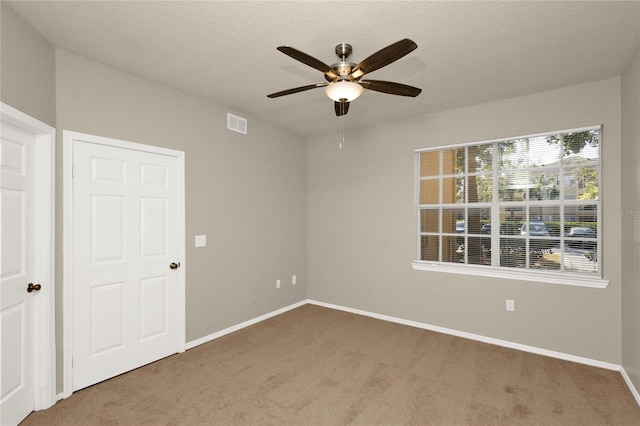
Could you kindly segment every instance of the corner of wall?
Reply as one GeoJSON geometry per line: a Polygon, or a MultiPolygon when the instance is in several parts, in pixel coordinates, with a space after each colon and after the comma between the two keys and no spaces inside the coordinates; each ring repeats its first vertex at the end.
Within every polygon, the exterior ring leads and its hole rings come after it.
{"type": "Polygon", "coordinates": [[[630,386],[634,386],[637,394],[640,387],[640,279],[640,236],[640,191],[639,187],[640,179],[640,124],[637,119],[640,114],[640,43],[622,75],[621,81],[622,147],[621,151],[622,177],[621,187],[623,196],[623,228],[628,231],[621,234],[622,255],[621,322],[622,346],[622,365],[625,372],[625,379],[630,386]]]}

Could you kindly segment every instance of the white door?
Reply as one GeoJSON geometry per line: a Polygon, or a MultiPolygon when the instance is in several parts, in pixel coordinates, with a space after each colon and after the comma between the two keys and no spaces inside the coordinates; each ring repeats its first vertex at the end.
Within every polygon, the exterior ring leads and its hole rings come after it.
{"type": "Polygon", "coordinates": [[[34,360],[33,349],[34,325],[33,320],[34,298],[39,297],[39,291],[27,291],[28,283],[34,284],[34,218],[33,211],[34,201],[33,154],[35,147],[35,135],[3,121],[1,137],[1,158],[0,162],[1,174],[1,262],[0,266],[1,304],[0,320],[1,324],[1,374],[0,425],[16,425],[34,409],[34,360]]]}
{"type": "Polygon", "coordinates": [[[180,351],[178,268],[180,264],[178,244],[179,232],[179,189],[181,182],[179,160],[173,156],[73,140],[73,303],[73,390],[77,390],[180,351]]]}

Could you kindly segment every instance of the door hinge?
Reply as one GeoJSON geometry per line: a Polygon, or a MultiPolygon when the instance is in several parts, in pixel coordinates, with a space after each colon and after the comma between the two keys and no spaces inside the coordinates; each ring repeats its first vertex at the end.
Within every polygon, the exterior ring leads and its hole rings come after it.
{"type": "Polygon", "coordinates": [[[72,178],[76,177],[75,176],[75,165],[73,165],[71,166],[72,178]]]}
{"type": "Polygon", "coordinates": [[[75,368],[75,357],[76,356],[72,355],[72,361],[71,359],[72,368],[75,368]]]}

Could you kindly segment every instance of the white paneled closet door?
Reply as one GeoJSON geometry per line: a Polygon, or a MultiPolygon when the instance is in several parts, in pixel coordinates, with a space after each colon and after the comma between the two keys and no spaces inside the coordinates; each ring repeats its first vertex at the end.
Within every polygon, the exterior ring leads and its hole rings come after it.
{"type": "Polygon", "coordinates": [[[175,157],[156,153],[75,140],[73,146],[73,390],[77,390],[180,351],[178,269],[180,265],[178,244],[179,232],[179,160],[175,157]]]}

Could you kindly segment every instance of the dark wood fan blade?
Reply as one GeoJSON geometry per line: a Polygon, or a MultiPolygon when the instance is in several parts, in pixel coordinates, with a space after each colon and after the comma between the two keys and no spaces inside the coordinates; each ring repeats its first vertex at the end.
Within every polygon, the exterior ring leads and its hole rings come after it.
{"type": "Polygon", "coordinates": [[[366,89],[380,92],[390,94],[402,96],[415,97],[421,93],[421,89],[411,86],[403,84],[392,82],[376,80],[362,80],[358,82],[366,89]]]}
{"type": "Polygon", "coordinates": [[[315,88],[327,86],[330,83],[324,82],[322,83],[317,83],[309,85],[299,87],[285,90],[277,92],[267,95],[267,97],[271,98],[275,98],[304,91],[310,90],[315,88]]]}
{"type": "Polygon", "coordinates": [[[339,116],[346,115],[349,109],[349,107],[350,103],[346,101],[337,102],[337,100],[334,104],[336,116],[339,116]]]}
{"type": "Polygon", "coordinates": [[[417,48],[417,44],[409,39],[403,39],[378,51],[365,59],[353,68],[351,75],[355,78],[359,78],[365,74],[376,70],[390,64],[406,55],[417,48]]]}
{"type": "Polygon", "coordinates": [[[277,50],[305,64],[322,72],[326,75],[331,78],[337,77],[332,70],[330,66],[315,58],[290,46],[278,46],[277,50]]]}

